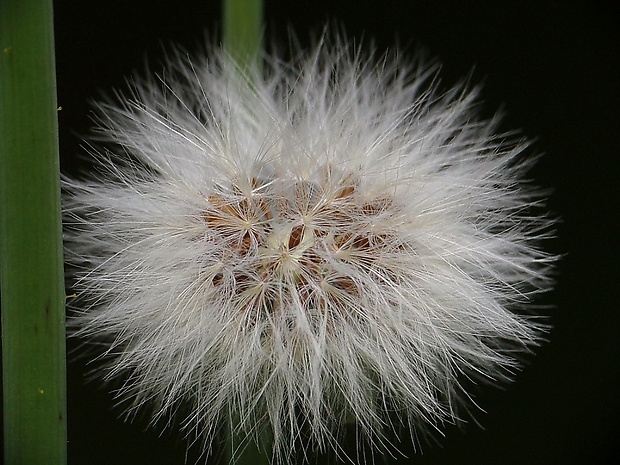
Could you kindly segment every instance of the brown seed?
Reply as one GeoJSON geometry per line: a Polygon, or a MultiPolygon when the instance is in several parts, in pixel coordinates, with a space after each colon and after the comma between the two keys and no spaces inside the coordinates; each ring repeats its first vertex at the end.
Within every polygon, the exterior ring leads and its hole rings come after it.
{"type": "Polygon", "coordinates": [[[223,280],[223,274],[221,273],[217,273],[212,279],[212,284],[215,286],[219,286],[222,284],[223,280]]]}
{"type": "Polygon", "coordinates": [[[340,190],[340,191],[336,197],[338,199],[339,199],[351,196],[355,190],[355,186],[351,185],[348,185],[340,190]]]}
{"type": "Polygon", "coordinates": [[[208,197],[208,201],[216,208],[215,210],[207,211],[202,214],[203,218],[207,225],[213,228],[223,227],[231,225],[231,217],[240,217],[239,212],[234,206],[228,203],[222,198],[211,193],[208,197]]]}
{"type": "Polygon", "coordinates": [[[351,278],[344,276],[339,276],[330,283],[337,288],[345,291],[350,294],[354,294],[358,296],[361,294],[359,289],[355,282],[351,278]]]}
{"type": "Polygon", "coordinates": [[[296,247],[300,244],[303,237],[304,232],[305,228],[302,224],[297,226],[293,227],[289,237],[289,241],[288,245],[289,251],[296,247]]]}

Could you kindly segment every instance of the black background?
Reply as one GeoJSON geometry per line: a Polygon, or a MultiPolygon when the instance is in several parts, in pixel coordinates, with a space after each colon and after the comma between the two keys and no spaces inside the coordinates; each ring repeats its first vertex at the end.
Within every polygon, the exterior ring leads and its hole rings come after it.
{"type": "MultiPolygon", "coordinates": [[[[345,27],[349,36],[373,38],[380,49],[400,44],[406,56],[419,47],[443,63],[442,81],[449,85],[473,72],[473,82],[484,82],[484,107],[488,117],[500,106],[506,113],[503,129],[521,128],[526,135],[537,139],[537,150],[546,153],[532,173],[538,184],[553,189],[549,205],[562,219],[552,250],[567,254],[560,264],[557,289],[543,300],[557,306],[549,312],[553,328],[549,342],[543,346],[514,383],[501,390],[489,387],[478,392],[476,400],[487,412],[476,415],[483,428],[471,423],[462,431],[449,427],[437,445],[424,445],[422,454],[414,454],[406,440],[401,447],[410,457],[394,459],[393,463],[436,464],[563,464],[608,464],[615,463],[620,405],[618,345],[620,322],[618,307],[618,177],[620,92],[618,84],[619,44],[615,29],[620,24],[617,8],[594,1],[492,1],[302,1],[266,0],[267,37],[285,42],[289,25],[304,44],[330,19],[345,27]]],[[[146,59],[154,63],[163,56],[162,48],[174,43],[196,51],[206,36],[217,37],[220,21],[220,1],[107,0],[103,1],[55,1],[55,14],[62,167],[68,173],[83,169],[75,163],[81,137],[90,127],[88,100],[113,87],[123,86],[125,76],[144,69],[146,59]]],[[[186,457],[185,443],[178,432],[147,429],[147,418],[138,418],[132,425],[119,420],[110,394],[85,380],[86,366],[78,360],[69,363],[69,464],[182,465],[186,457]]],[[[191,449],[186,459],[192,464],[199,454],[191,449]]]]}

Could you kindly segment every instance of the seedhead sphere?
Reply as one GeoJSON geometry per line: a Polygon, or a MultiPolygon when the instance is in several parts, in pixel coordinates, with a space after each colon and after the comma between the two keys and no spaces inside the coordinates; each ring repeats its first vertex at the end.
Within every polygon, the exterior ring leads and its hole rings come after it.
{"type": "Polygon", "coordinates": [[[356,49],[337,39],[323,42],[289,62],[267,57],[264,74],[243,74],[222,52],[212,49],[204,57],[190,58],[180,53],[168,58],[163,74],[131,81],[130,90],[99,105],[92,153],[100,167],[92,180],[64,179],[68,261],[79,269],[74,286],[79,297],[71,323],[76,335],[104,343],[105,378],[123,380],[118,394],[136,409],[148,404],[155,408],[155,420],[175,413],[182,403],[191,407],[182,421],[187,432],[197,434],[208,449],[216,432],[229,421],[236,433],[254,437],[265,429],[273,440],[275,459],[285,464],[298,450],[339,450],[338,439],[345,425],[353,422],[370,443],[380,448],[396,416],[417,434],[458,420],[458,407],[466,399],[464,379],[505,380],[519,365],[520,354],[534,347],[544,331],[538,320],[525,314],[534,296],[549,287],[550,256],[540,249],[540,241],[548,237],[551,220],[538,212],[542,196],[522,179],[533,160],[524,154],[529,143],[497,132],[497,123],[477,116],[476,91],[461,86],[440,92],[435,67],[411,66],[356,49]]]}

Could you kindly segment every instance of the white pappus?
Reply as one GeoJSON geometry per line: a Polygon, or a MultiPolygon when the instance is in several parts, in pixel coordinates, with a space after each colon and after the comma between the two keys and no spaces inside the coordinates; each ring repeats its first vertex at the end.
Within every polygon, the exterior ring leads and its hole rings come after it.
{"type": "Polygon", "coordinates": [[[550,236],[553,221],[540,212],[541,194],[522,179],[532,162],[524,140],[497,133],[497,121],[479,119],[476,106],[477,91],[462,86],[440,93],[435,67],[412,66],[357,49],[336,38],[288,61],[267,57],[264,72],[244,77],[219,50],[194,59],[176,53],[159,76],[132,81],[129,91],[98,105],[96,134],[90,151],[100,166],[93,180],[64,179],[65,234],[68,260],[77,270],[74,287],[79,297],[71,322],[73,333],[104,344],[105,379],[122,379],[119,395],[137,409],[149,403],[156,419],[173,415],[182,403],[191,406],[182,424],[209,448],[216,431],[232,417],[236,432],[254,437],[265,429],[272,438],[275,460],[286,463],[296,452],[338,450],[339,432],[351,421],[371,444],[380,448],[396,417],[416,434],[459,419],[458,407],[468,403],[464,382],[469,379],[505,381],[519,365],[520,355],[536,345],[545,332],[540,320],[526,314],[534,296],[552,286],[549,276],[554,257],[540,249],[540,241],[550,236]]]}

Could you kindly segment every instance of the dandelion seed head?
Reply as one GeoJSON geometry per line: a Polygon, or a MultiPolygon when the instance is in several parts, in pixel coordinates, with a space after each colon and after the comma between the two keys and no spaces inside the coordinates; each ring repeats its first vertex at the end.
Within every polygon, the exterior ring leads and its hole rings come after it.
{"type": "Polygon", "coordinates": [[[76,335],[105,342],[106,379],[123,379],[118,395],[131,402],[130,412],[151,404],[156,419],[174,415],[183,403],[190,404],[189,414],[182,418],[184,428],[200,437],[207,449],[220,426],[233,417],[236,430],[254,437],[265,427],[273,437],[275,459],[284,462],[298,449],[339,451],[338,434],[351,420],[372,444],[381,448],[395,412],[416,433],[459,420],[459,406],[468,404],[463,382],[468,378],[495,382],[508,379],[519,366],[520,355],[535,346],[544,332],[538,320],[525,314],[536,294],[550,288],[549,271],[554,258],[540,249],[540,241],[548,237],[551,220],[536,211],[542,196],[522,179],[533,161],[524,155],[529,143],[497,133],[497,122],[479,119],[476,107],[477,91],[460,86],[440,93],[434,67],[408,66],[362,53],[337,40],[286,63],[269,57],[264,75],[244,76],[221,52],[211,51],[206,58],[171,57],[163,75],[133,81],[128,92],[98,106],[97,147],[89,149],[100,165],[97,179],[64,181],[68,260],[78,269],[75,286],[83,300],[71,321],[76,335]]]}

